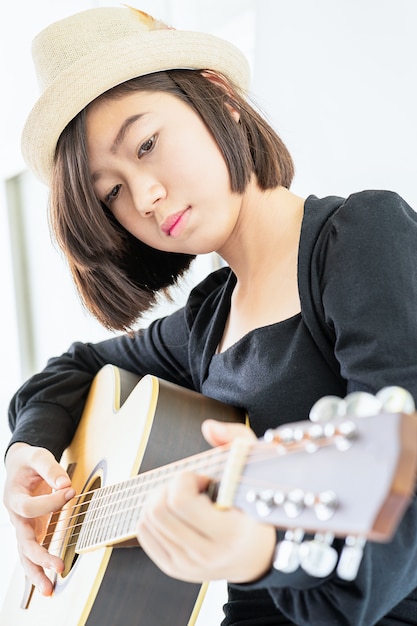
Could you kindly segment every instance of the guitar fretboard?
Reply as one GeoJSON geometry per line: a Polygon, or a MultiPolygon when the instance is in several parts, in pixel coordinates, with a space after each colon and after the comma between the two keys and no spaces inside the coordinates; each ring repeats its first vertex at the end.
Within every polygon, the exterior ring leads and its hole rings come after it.
{"type": "Polygon", "coordinates": [[[170,480],[179,472],[190,471],[206,475],[214,481],[219,480],[225,466],[228,447],[211,450],[163,467],[140,474],[123,482],[99,488],[83,497],[79,505],[78,517],[80,518],[79,531],[76,548],[77,553],[88,551],[103,546],[115,544],[135,537],[137,526],[143,506],[149,494],[170,480]]]}

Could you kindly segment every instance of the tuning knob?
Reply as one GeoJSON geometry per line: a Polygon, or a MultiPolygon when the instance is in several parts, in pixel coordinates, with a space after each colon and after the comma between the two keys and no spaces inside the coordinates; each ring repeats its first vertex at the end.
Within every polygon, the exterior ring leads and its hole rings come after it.
{"type": "Polygon", "coordinates": [[[287,530],[285,534],[284,539],[277,544],[274,557],[273,566],[276,569],[285,573],[291,573],[297,570],[300,565],[300,545],[304,536],[304,532],[300,529],[287,530]]]}
{"type": "Polygon", "coordinates": [[[345,420],[340,423],[334,431],[334,441],[337,448],[342,451],[348,450],[351,446],[353,442],[358,436],[358,429],[356,425],[353,421],[349,420],[345,420]]]}
{"type": "Polygon", "coordinates": [[[352,392],[345,397],[346,416],[351,417],[366,417],[378,414],[382,411],[382,402],[378,397],[370,393],[364,392],[352,392]]]}
{"type": "Polygon", "coordinates": [[[338,553],[331,545],[335,537],[331,533],[321,534],[317,533],[313,540],[302,543],[299,550],[300,565],[305,572],[312,576],[320,578],[328,576],[334,569],[338,560],[338,553]]]}
{"type": "Polygon", "coordinates": [[[264,441],[268,443],[274,443],[279,446],[283,446],[283,452],[287,446],[298,443],[303,440],[304,434],[304,430],[297,424],[286,424],[288,425],[281,426],[275,429],[268,429],[264,435],[264,441]]]}
{"type": "Polygon", "coordinates": [[[345,403],[343,399],[337,396],[325,396],[319,399],[312,407],[309,414],[309,419],[315,423],[324,423],[344,416],[346,411],[345,403]]]}
{"type": "Polygon", "coordinates": [[[330,490],[319,493],[314,503],[314,510],[316,515],[318,519],[322,521],[326,521],[330,519],[335,513],[339,506],[339,501],[336,493],[330,490]]]}
{"type": "Polygon", "coordinates": [[[342,551],[337,568],[337,573],[340,578],[347,581],[351,581],[355,579],[357,575],[363,555],[363,551],[366,541],[363,537],[348,536],[345,540],[345,545],[342,551]]]}
{"type": "Polygon", "coordinates": [[[383,410],[387,412],[412,414],[415,410],[415,405],[413,397],[408,391],[400,387],[394,386],[386,387],[380,390],[376,395],[382,404],[383,410]]]}
{"type": "Polygon", "coordinates": [[[415,410],[415,403],[413,397],[408,391],[401,387],[395,386],[391,386],[381,389],[376,395],[366,392],[359,391],[350,393],[343,399],[337,396],[330,395],[322,397],[312,406],[309,416],[310,420],[315,423],[327,423],[333,421],[337,421],[345,417],[366,417],[375,415],[382,412],[403,413],[412,414],[415,410]]]}

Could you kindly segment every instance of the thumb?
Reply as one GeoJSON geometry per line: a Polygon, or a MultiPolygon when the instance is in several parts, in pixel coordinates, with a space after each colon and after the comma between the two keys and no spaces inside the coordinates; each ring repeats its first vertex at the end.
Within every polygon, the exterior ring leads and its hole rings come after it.
{"type": "Polygon", "coordinates": [[[217,446],[229,443],[237,438],[243,438],[253,440],[257,438],[251,429],[243,424],[217,421],[218,420],[207,419],[202,424],[202,432],[204,437],[209,444],[213,446],[217,446]]]}
{"type": "MultiPolygon", "coordinates": [[[[27,483],[28,469],[33,481],[37,476],[48,484],[52,489],[61,489],[71,486],[71,481],[67,473],[59,463],[55,459],[52,453],[46,449],[18,442],[12,445],[7,452],[6,461],[6,466],[10,480],[21,483],[22,482],[27,483]],[[27,476],[23,480],[22,476],[27,476]]],[[[33,485],[28,484],[28,488],[33,488],[33,485]]]]}

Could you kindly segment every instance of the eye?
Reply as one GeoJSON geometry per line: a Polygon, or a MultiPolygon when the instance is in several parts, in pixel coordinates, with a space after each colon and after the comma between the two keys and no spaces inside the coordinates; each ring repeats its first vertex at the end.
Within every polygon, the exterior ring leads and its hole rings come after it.
{"type": "Polygon", "coordinates": [[[111,190],[105,197],[104,200],[104,204],[105,202],[106,206],[110,206],[112,202],[116,199],[119,194],[121,186],[120,184],[116,184],[111,190]]]}
{"type": "Polygon", "coordinates": [[[144,142],[140,147],[138,151],[138,158],[140,158],[146,154],[152,151],[155,145],[156,141],[156,135],[154,135],[144,142]]]}

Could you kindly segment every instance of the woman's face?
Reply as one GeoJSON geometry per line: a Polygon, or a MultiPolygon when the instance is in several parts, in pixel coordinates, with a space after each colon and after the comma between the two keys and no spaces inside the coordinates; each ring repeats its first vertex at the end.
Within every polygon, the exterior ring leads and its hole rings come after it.
{"type": "Polygon", "coordinates": [[[242,197],[230,190],[229,173],[222,155],[213,137],[198,115],[187,105],[174,96],[163,92],[145,92],[139,91],[116,99],[95,101],[88,109],[86,119],[87,147],[91,174],[96,195],[111,211],[119,222],[133,235],[145,243],[160,250],[196,254],[218,251],[227,243],[238,218],[242,197]]]}

